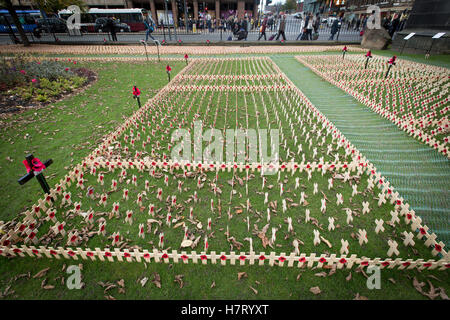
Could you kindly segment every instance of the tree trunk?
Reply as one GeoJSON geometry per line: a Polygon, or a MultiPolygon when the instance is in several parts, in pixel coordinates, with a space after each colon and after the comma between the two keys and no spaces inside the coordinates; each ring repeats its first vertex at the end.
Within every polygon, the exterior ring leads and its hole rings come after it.
{"type": "Polygon", "coordinates": [[[23,29],[15,10],[14,9],[11,0],[6,0],[4,1],[9,12],[17,29],[20,36],[22,40],[23,45],[27,47],[28,46],[30,46],[30,42],[29,42],[27,37],[23,29]]]}

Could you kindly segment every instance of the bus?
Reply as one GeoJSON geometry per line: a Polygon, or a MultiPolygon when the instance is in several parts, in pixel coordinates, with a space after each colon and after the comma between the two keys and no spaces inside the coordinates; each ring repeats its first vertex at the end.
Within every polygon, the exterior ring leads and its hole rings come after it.
{"type": "MultiPolygon", "coordinates": [[[[138,8],[134,9],[102,9],[92,8],[85,12],[81,12],[81,30],[84,32],[95,32],[95,21],[99,18],[114,17],[122,23],[129,25],[132,32],[143,31],[145,30],[144,19],[143,14],[147,12],[147,10],[138,8]]],[[[68,10],[62,10],[58,12],[58,16],[66,21],[73,13],[68,10]]]]}
{"type": "MultiPolygon", "coordinates": [[[[32,32],[37,26],[36,19],[42,18],[41,12],[38,10],[15,10],[18,16],[23,28],[25,32],[32,32]]],[[[0,10],[0,33],[9,33],[10,31],[9,27],[11,26],[13,32],[17,32],[17,29],[8,10],[0,10]]]]}

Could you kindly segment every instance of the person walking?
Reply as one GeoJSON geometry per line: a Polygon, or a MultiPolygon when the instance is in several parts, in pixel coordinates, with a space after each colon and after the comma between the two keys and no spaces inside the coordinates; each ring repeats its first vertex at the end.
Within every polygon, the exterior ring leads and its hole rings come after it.
{"type": "Polygon", "coordinates": [[[144,24],[146,28],[146,35],[145,42],[147,42],[149,37],[154,41],[155,41],[155,39],[152,35],[151,33],[153,32],[155,28],[155,24],[152,18],[148,13],[149,12],[145,12],[144,15],[144,24]]]}
{"type": "Polygon", "coordinates": [[[112,41],[117,41],[117,37],[115,28],[115,24],[113,19],[114,18],[111,17],[107,18],[106,26],[109,31],[111,35],[112,41]]]}
{"type": "Polygon", "coordinates": [[[306,40],[312,40],[313,21],[313,17],[312,13],[309,13],[307,18],[305,22],[306,30],[306,40]]]}
{"type": "Polygon", "coordinates": [[[318,39],[319,35],[320,22],[321,20],[319,13],[317,13],[313,22],[313,26],[314,34],[313,39],[316,40],[318,39]]]}
{"type": "Polygon", "coordinates": [[[267,41],[266,34],[265,32],[267,27],[268,20],[267,16],[264,16],[260,30],[260,34],[258,38],[258,42],[262,37],[263,36],[264,36],[264,40],[267,41]]]}
{"type": "Polygon", "coordinates": [[[393,19],[391,23],[391,30],[390,28],[389,33],[391,37],[392,38],[395,32],[398,31],[398,28],[400,24],[400,18],[398,14],[395,14],[393,19]]]}
{"type": "Polygon", "coordinates": [[[339,27],[339,20],[337,19],[335,19],[331,27],[331,35],[329,39],[327,40],[333,40],[335,35],[338,31],[339,27]]]}
{"type": "Polygon", "coordinates": [[[302,12],[302,17],[300,23],[300,32],[296,39],[296,41],[301,40],[303,40],[302,37],[305,31],[305,18],[302,12]]]}
{"type": "Polygon", "coordinates": [[[272,15],[268,18],[268,25],[270,29],[271,32],[273,30],[274,20],[274,19],[272,15]]]}
{"type": "Polygon", "coordinates": [[[279,25],[278,32],[277,36],[275,40],[278,40],[280,36],[281,35],[284,41],[286,41],[285,32],[286,20],[284,12],[281,15],[281,17],[279,25]]]}

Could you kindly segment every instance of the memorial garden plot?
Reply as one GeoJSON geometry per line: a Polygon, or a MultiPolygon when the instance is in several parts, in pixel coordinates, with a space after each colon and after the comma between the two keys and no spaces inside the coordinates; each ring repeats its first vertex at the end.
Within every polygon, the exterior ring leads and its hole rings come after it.
{"type": "Polygon", "coordinates": [[[114,132],[105,137],[103,143],[53,187],[50,193],[13,221],[1,222],[0,255],[45,257],[51,258],[217,264],[244,264],[321,267],[331,265],[341,268],[370,265],[397,269],[426,268],[444,270],[450,266],[444,244],[427,228],[394,188],[310,102],[268,58],[249,58],[245,59],[195,59],[166,86],[114,132]],[[279,159],[278,163],[248,162],[250,149],[243,150],[244,162],[229,161],[213,162],[191,159],[180,161],[172,159],[171,152],[177,142],[171,140],[172,131],[182,128],[193,131],[195,122],[201,121],[202,129],[215,128],[223,132],[229,129],[279,129],[279,159]]]}
{"type": "Polygon", "coordinates": [[[450,76],[448,69],[398,59],[386,77],[389,66],[387,57],[374,56],[367,64],[365,69],[366,59],[363,55],[347,55],[344,60],[340,55],[319,55],[317,56],[298,56],[297,59],[323,78],[347,92],[385,118],[391,121],[410,135],[432,147],[449,158],[449,144],[450,122],[448,117],[449,111],[449,98],[450,76]]]}

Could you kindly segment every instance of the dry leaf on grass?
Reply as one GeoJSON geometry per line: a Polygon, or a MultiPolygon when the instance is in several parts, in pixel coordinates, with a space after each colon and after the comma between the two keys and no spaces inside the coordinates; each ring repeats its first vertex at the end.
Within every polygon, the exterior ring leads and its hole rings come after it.
{"type": "Polygon", "coordinates": [[[320,277],[326,277],[327,275],[327,273],[325,272],[319,272],[321,273],[316,273],[315,276],[320,277]]]}
{"type": "Polygon", "coordinates": [[[154,283],[156,287],[161,288],[161,281],[160,276],[159,274],[155,272],[154,274],[153,272],[154,278],[152,281],[152,283],[154,283]]]}
{"type": "Polygon", "coordinates": [[[48,272],[50,268],[48,268],[50,267],[46,268],[40,271],[32,277],[35,278],[33,279],[43,277],[48,272]]]}
{"type": "Polygon", "coordinates": [[[316,287],[312,287],[310,288],[310,292],[316,295],[320,294],[321,292],[320,288],[317,286],[316,287]]]}
{"type": "Polygon", "coordinates": [[[148,280],[147,276],[146,278],[145,276],[144,278],[140,280],[141,286],[144,287],[148,280]]]}
{"type": "Polygon", "coordinates": [[[238,272],[238,280],[241,280],[241,278],[246,277],[247,277],[247,273],[245,272],[238,272]]]}
{"type": "Polygon", "coordinates": [[[256,296],[258,293],[258,291],[254,288],[250,286],[250,290],[251,288],[252,290],[255,294],[256,296]]]}
{"type": "Polygon", "coordinates": [[[355,298],[352,300],[369,300],[367,297],[359,295],[359,293],[356,293],[355,298]]]}
{"type": "Polygon", "coordinates": [[[180,274],[178,275],[176,275],[174,281],[175,283],[176,281],[179,285],[181,290],[182,287],[183,288],[184,283],[183,282],[182,278],[185,276],[180,274]]]}
{"type": "Polygon", "coordinates": [[[352,278],[352,274],[351,271],[347,277],[346,276],[346,281],[350,281],[352,278]]]}
{"type": "Polygon", "coordinates": [[[210,288],[214,288],[216,285],[215,281],[213,281],[210,287],[210,288]]]}
{"type": "Polygon", "coordinates": [[[108,300],[115,300],[117,299],[112,296],[110,295],[105,295],[105,298],[108,300]]]}

